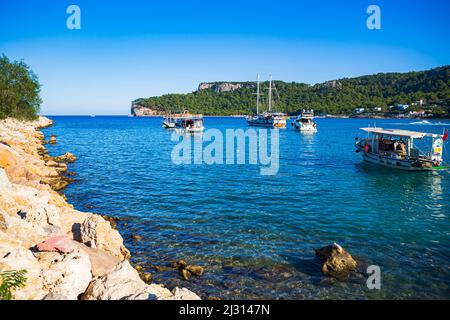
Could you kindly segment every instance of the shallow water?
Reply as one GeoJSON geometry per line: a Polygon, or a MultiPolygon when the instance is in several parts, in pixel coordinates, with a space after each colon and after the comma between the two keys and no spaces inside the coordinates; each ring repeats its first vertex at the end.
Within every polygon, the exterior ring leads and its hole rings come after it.
{"type": "MultiPolygon", "coordinates": [[[[69,150],[79,158],[69,169],[76,172],[76,181],[63,191],[77,209],[129,219],[118,222],[118,228],[132,254],[132,260],[154,274],[154,279],[170,288],[182,284],[204,297],[235,298],[313,299],[334,298],[367,299],[450,298],[450,173],[413,173],[386,169],[363,163],[354,150],[354,140],[359,128],[375,122],[368,119],[317,119],[319,132],[314,135],[303,135],[289,127],[280,131],[280,169],[276,176],[262,176],[257,165],[176,165],[171,162],[171,151],[176,142],[171,141],[171,131],[161,128],[161,118],[99,117],[71,117],[55,116],[55,125],[44,130],[46,136],[57,134],[58,144],[47,146],[54,156],[69,150]],[[375,264],[381,267],[381,290],[367,290],[364,277],[356,275],[347,282],[332,282],[322,276],[313,250],[336,241],[366,265],[375,264]],[[179,258],[206,267],[204,276],[184,281],[173,271],[155,271],[153,265],[167,265],[179,258]],[[141,241],[131,240],[131,233],[143,236],[141,241]]],[[[450,122],[442,121],[437,125],[413,125],[411,120],[392,120],[376,119],[376,125],[380,127],[410,129],[440,133],[450,122]]],[[[248,128],[242,118],[205,118],[205,126],[223,131],[228,128],[248,128]]]]}

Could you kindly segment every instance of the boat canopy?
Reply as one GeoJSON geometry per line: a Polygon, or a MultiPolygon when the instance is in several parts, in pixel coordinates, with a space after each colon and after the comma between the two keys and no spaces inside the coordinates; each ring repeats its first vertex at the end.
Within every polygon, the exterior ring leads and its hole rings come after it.
{"type": "Polygon", "coordinates": [[[366,128],[361,128],[361,130],[371,133],[387,135],[392,136],[407,137],[420,139],[426,136],[437,137],[441,136],[437,134],[426,133],[407,130],[393,129],[387,129],[372,127],[368,127],[366,128]]]}

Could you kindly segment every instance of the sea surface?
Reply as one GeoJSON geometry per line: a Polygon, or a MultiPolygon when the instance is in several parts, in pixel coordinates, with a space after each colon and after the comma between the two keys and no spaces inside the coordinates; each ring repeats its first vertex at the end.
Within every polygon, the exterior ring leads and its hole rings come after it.
{"type": "MultiPolygon", "coordinates": [[[[57,134],[58,144],[47,146],[53,156],[69,151],[79,158],[68,168],[76,173],[75,181],[63,191],[76,209],[123,218],[117,226],[132,254],[132,262],[153,273],[155,282],[163,283],[170,289],[176,286],[188,287],[205,299],[225,298],[240,299],[417,299],[450,298],[450,172],[404,172],[363,163],[354,146],[356,136],[361,135],[359,128],[375,124],[380,127],[408,129],[439,133],[450,126],[450,121],[423,121],[390,119],[317,119],[318,131],[315,135],[301,134],[290,127],[279,131],[279,170],[275,176],[260,175],[260,166],[252,164],[174,164],[170,155],[177,142],[170,138],[177,133],[161,128],[161,118],[54,116],[55,125],[43,130],[47,138],[52,134],[57,134]],[[361,262],[360,272],[342,282],[323,277],[313,250],[335,242],[339,243],[361,262]],[[179,258],[206,268],[204,275],[185,281],[172,269],[156,271],[155,266],[166,266],[179,258]],[[381,290],[368,290],[364,273],[368,265],[378,265],[381,271],[381,290]],[[141,241],[132,240],[131,234],[143,236],[141,241]]],[[[205,118],[205,128],[223,131],[227,129],[248,129],[244,118],[205,118]]],[[[450,161],[448,149],[445,160],[450,161]]]]}

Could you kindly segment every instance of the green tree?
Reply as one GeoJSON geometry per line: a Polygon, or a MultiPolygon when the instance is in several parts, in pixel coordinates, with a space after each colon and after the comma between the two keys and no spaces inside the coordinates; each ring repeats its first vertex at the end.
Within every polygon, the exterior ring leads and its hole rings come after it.
{"type": "Polygon", "coordinates": [[[11,117],[22,119],[31,120],[36,118],[42,101],[40,97],[40,86],[37,75],[22,61],[10,61],[4,54],[0,58],[0,118],[11,117]]]}

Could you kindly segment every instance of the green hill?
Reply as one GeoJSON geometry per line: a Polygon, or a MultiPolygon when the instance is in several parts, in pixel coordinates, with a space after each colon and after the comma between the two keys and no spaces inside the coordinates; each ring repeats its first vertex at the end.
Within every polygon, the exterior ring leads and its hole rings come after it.
{"type": "MultiPolygon", "coordinates": [[[[279,95],[275,94],[275,108],[279,111],[294,114],[306,107],[312,108],[318,113],[324,113],[340,115],[352,113],[355,108],[362,107],[369,111],[380,106],[384,112],[388,112],[390,106],[396,104],[412,104],[421,100],[434,109],[435,116],[448,116],[450,112],[450,66],[444,66],[425,71],[402,73],[382,73],[352,78],[345,78],[312,85],[302,83],[275,81],[275,85],[279,95]]],[[[169,94],[158,97],[142,98],[133,101],[132,113],[139,115],[136,108],[150,109],[156,112],[189,110],[190,112],[201,113],[208,115],[228,115],[253,113],[255,108],[255,84],[251,82],[216,82],[212,83],[201,83],[197,91],[186,94],[169,94]]],[[[263,92],[267,92],[268,82],[262,82],[261,87],[263,92]]]]}

